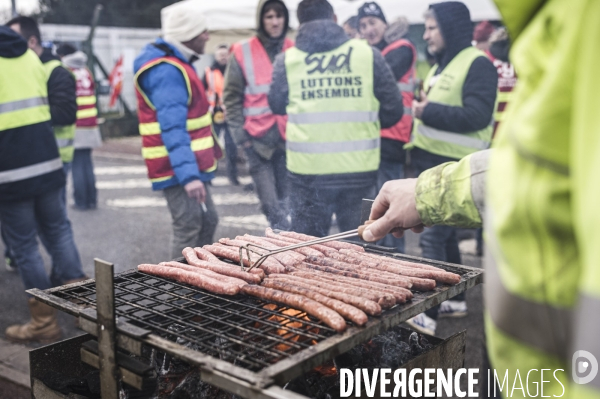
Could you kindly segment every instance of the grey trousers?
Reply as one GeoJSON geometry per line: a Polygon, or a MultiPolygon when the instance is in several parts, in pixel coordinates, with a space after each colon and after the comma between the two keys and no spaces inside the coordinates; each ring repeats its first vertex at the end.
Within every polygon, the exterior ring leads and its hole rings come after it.
{"type": "Polygon", "coordinates": [[[163,190],[171,214],[173,229],[171,247],[171,258],[174,259],[182,256],[182,250],[186,247],[195,247],[213,243],[213,238],[218,222],[218,215],[213,201],[211,196],[209,187],[205,183],[206,195],[205,203],[207,211],[203,211],[202,206],[193,199],[188,196],[183,186],[175,186],[167,188],[163,190]]]}

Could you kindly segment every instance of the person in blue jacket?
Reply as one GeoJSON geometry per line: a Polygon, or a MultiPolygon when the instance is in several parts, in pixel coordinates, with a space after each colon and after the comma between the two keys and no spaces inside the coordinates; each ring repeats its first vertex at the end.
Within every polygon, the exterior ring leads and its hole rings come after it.
{"type": "Polygon", "coordinates": [[[153,189],[163,191],[172,217],[173,233],[171,253],[173,258],[180,257],[182,248],[200,246],[211,243],[218,221],[218,216],[207,185],[214,177],[217,159],[221,156],[219,148],[212,135],[210,114],[204,89],[192,65],[204,51],[205,44],[209,37],[205,18],[191,2],[178,2],[161,10],[161,21],[163,37],[144,47],[141,54],[134,61],[135,80],[138,97],[138,115],[143,143],[142,153],[146,162],[153,189]]]}

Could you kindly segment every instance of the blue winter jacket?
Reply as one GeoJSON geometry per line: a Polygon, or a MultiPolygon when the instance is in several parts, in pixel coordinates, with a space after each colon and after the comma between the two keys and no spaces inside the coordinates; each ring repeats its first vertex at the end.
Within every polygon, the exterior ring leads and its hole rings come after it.
{"type": "MultiPolygon", "coordinates": [[[[157,118],[161,128],[161,134],[162,140],[169,154],[169,158],[175,174],[173,178],[152,184],[153,190],[161,190],[171,186],[184,185],[194,180],[209,181],[214,178],[214,172],[206,173],[200,171],[194,154],[190,146],[190,137],[186,129],[188,92],[182,72],[175,66],[165,63],[160,63],[142,74],[138,80],[141,87],[157,110],[157,118]]],[[[164,56],[164,51],[148,43],[143,49],[142,53],[134,60],[134,74],[149,61],[164,56]]],[[[187,62],[184,56],[173,46],[159,37],[155,43],[167,45],[180,60],[187,62]]]]}

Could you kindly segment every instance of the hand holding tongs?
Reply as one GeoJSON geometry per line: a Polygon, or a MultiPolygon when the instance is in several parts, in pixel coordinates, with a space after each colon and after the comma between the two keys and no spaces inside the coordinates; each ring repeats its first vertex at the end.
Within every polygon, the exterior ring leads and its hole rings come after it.
{"type": "Polygon", "coordinates": [[[312,240],[275,249],[265,248],[259,245],[249,243],[239,248],[240,258],[240,265],[242,269],[248,271],[256,267],[258,267],[271,255],[308,246],[341,239],[349,238],[357,236],[362,237],[362,233],[366,227],[368,225],[374,221],[368,221],[357,229],[344,232],[312,240]],[[250,267],[247,269],[244,268],[244,250],[250,267]],[[251,252],[261,256],[255,261],[257,262],[252,263],[251,252]],[[260,252],[252,249],[249,247],[255,247],[263,250],[260,252]]]}

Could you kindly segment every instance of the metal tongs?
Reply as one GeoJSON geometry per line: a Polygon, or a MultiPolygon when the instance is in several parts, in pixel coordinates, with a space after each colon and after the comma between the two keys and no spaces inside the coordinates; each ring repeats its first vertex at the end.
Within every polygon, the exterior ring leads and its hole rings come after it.
{"type": "Polygon", "coordinates": [[[359,231],[365,226],[362,226],[358,229],[352,230],[304,242],[276,249],[265,248],[259,245],[249,243],[239,248],[240,258],[240,265],[243,271],[249,271],[254,268],[259,266],[270,256],[275,254],[308,246],[346,238],[354,237],[359,235],[359,231]],[[260,255],[259,259],[252,264],[251,253],[260,255]],[[250,267],[245,270],[244,263],[244,250],[250,267]],[[258,248],[262,250],[261,252],[251,249],[250,247],[258,248]]]}

